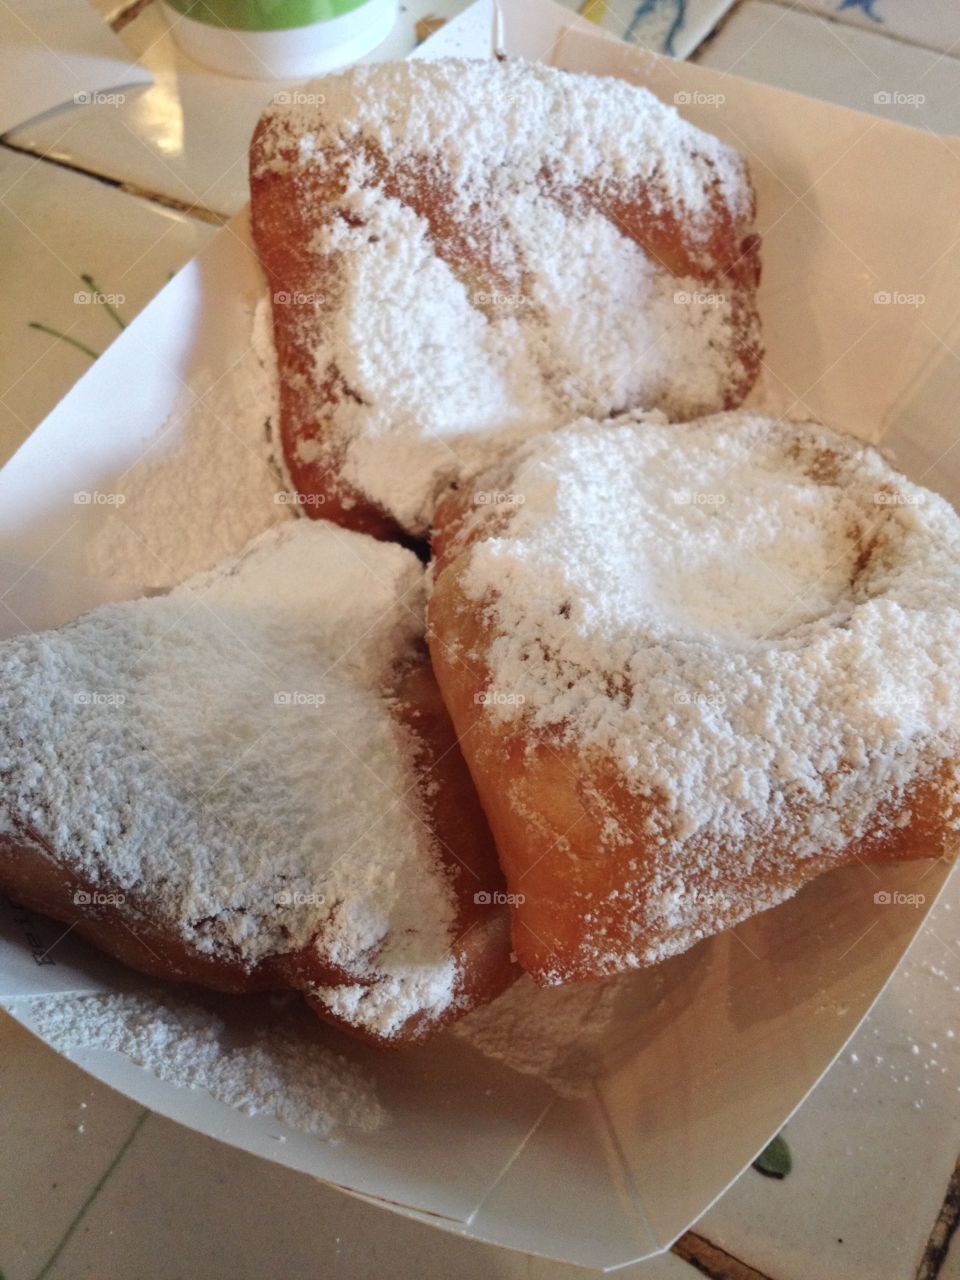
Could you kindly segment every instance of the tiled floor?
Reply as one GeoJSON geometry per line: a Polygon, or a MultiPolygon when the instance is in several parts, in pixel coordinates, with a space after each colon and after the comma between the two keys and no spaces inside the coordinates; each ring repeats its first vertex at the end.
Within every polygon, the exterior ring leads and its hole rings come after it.
{"type": "MultiPolygon", "coordinates": [[[[7,1158],[0,1167],[0,1274],[4,1280],[168,1280],[404,1276],[572,1280],[583,1273],[441,1235],[151,1116],[87,1077],[0,1014],[0,1103],[7,1158]]],[[[230,213],[246,200],[244,157],[250,127],[272,86],[222,81],[176,59],[156,6],[148,4],[123,29],[122,36],[155,73],[156,85],[132,92],[123,105],[61,110],[20,127],[7,141],[110,179],[107,184],[0,146],[0,192],[4,341],[0,365],[0,457],[4,456],[88,366],[89,355],[27,325],[35,320],[100,351],[118,329],[104,305],[74,300],[89,273],[104,293],[125,295],[117,311],[129,320],[173,271],[213,233],[210,214],[230,213]],[[204,208],[202,218],[166,206],[156,198],[204,208]],[[146,193],[144,200],[116,189],[120,181],[146,193]]],[[[674,1255],[618,1273],[633,1280],[692,1280],[698,1274],[797,1280],[928,1280],[936,1272],[922,1263],[960,1148],[960,1032],[960,880],[954,878],[947,899],[851,1048],[787,1128],[795,1169],[780,1183],[748,1171],[708,1214],[681,1248],[699,1259],[700,1272],[674,1255]]],[[[696,55],[705,64],[945,132],[960,132],[960,9],[948,0],[910,5],[900,0],[811,0],[805,6],[748,0],[732,9],[721,1],[689,6],[684,38],[694,43],[719,19],[720,30],[696,55]]],[[[415,19],[458,11],[461,0],[409,0],[392,52],[406,52],[415,19]]],[[[648,19],[651,39],[678,4],[653,2],[648,19]]],[[[952,1250],[939,1275],[960,1280],[960,1251],[952,1250]]],[[[620,21],[618,6],[594,6],[592,16],[620,21]]],[[[95,0],[109,17],[127,8],[120,0],[95,0]]]]}
{"type": "Polygon", "coordinates": [[[617,36],[630,42],[681,58],[688,57],[734,4],[736,0],[646,0],[645,4],[632,0],[560,0],[568,7],[589,18],[617,36]]]}
{"type": "Polygon", "coordinates": [[[862,30],[803,13],[770,0],[745,0],[730,17],[712,41],[697,55],[697,61],[716,69],[799,92],[821,97],[863,112],[871,112],[915,127],[960,134],[960,60],[889,39],[876,25],[862,30]],[[809,68],[816,67],[816,77],[812,79],[809,68]]]}
{"type": "Polygon", "coordinates": [[[902,0],[799,0],[798,7],[842,23],[880,32],[894,39],[955,56],[960,52],[960,7],[947,2],[906,3],[902,0]]]}
{"type": "Polygon", "coordinates": [[[140,1108],[89,1078],[18,1027],[6,1014],[0,1018],[0,1105],[6,1150],[17,1155],[4,1162],[0,1195],[0,1258],[5,1280],[35,1276],[59,1244],[78,1211],[127,1138],[140,1108]]]}
{"type": "Polygon", "coordinates": [[[698,1225],[697,1230],[777,1280],[838,1280],[842,1277],[907,1280],[915,1275],[960,1150],[960,1023],[955,1014],[960,975],[960,880],[954,877],[943,902],[855,1040],[786,1130],[795,1168],[783,1182],[742,1178],[698,1225]]]}
{"type": "Polygon", "coordinates": [[[102,183],[0,146],[0,236],[5,250],[0,261],[3,339],[0,355],[0,460],[5,458],[91,364],[91,352],[102,352],[120,330],[106,306],[90,300],[98,290],[109,298],[121,320],[129,321],[183,263],[193,256],[213,232],[215,227],[150,201],[138,199],[102,183]],[[29,328],[38,323],[64,336],[29,328]],[[93,279],[96,289],[83,276],[93,279]]]}

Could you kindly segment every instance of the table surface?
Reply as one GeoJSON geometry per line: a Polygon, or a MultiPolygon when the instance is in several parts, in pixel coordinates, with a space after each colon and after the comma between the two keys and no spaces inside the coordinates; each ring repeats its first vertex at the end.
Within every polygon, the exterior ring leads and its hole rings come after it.
{"type": "MultiPolygon", "coordinates": [[[[0,1014],[0,1104],[7,1157],[0,1169],[0,1280],[240,1280],[401,1276],[572,1280],[591,1273],[448,1237],[183,1129],[98,1084],[0,1014]]],[[[208,74],[177,56],[159,6],[151,0],[95,0],[96,6],[155,77],[154,85],[121,93],[117,101],[68,106],[26,123],[0,139],[0,320],[0,461],[8,455],[116,335],[117,323],[104,308],[83,302],[84,276],[117,298],[117,311],[128,321],[246,199],[246,141],[271,88],[208,74]]],[[[615,1273],[631,1280],[696,1280],[697,1275],[783,1280],[960,1280],[960,1245],[947,1248],[960,1206],[960,1032],[956,1032],[960,968],[960,879],[954,874],[937,909],[854,1042],[786,1129],[795,1167],[781,1182],[749,1170],[666,1257],[615,1273]]],[[[951,0],[801,0],[645,0],[589,0],[594,15],[620,34],[722,70],[874,112],[947,135],[960,134],[960,7],[951,0]]],[[[419,21],[455,15],[465,0],[405,0],[399,26],[375,57],[402,56],[413,46],[419,21]]]]}

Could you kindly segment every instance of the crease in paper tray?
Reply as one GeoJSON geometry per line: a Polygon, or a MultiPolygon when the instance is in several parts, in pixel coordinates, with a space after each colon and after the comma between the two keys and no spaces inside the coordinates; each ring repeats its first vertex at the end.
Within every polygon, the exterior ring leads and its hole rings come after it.
{"type": "MultiPolygon", "coordinates": [[[[584,1265],[616,1269],[666,1247],[704,1211],[793,1111],[835,1057],[885,984],[924,917],[924,911],[874,902],[875,892],[924,893],[928,909],[947,874],[943,864],[918,863],[874,868],[855,866],[822,878],[791,902],[660,967],[665,996],[652,1015],[623,1012],[623,1038],[609,1052],[593,1098],[551,1103],[540,1084],[495,1066],[457,1059],[479,1088],[496,1079],[496,1105],[474,1111],[454,1102],[445,1127],[422,1115],[445,1177],[454,1164],[444,1145],[466,1163],[449,1194],[410,1171],[372,1164],[346,1178],[324,1151],[263,1150],[255,1122],[171,1087],[160,1101],[134,1067],[136,1081],[98,1058],[87,1069],[186,1124],[340,1184],[379,1203],[393,1200],[418,1217],[468,1236],[584,1265]]],[[[760,300],[767,346],[765,381],[783,411],[820,417],[890,447],[909,474],[957,502],[960,491],[953,367],[960,314],[960,262],[942,249],[956,241],[960,220],[960,153],[928,134],[642,52],[572,27],[570,11],[541,0],[501,0],[507,51],[548,57],[563,67],[620,74],[647,85],[668,101],[683,93],[682,113],[747,153],[758,191],[765,268],[760,300]],[[923,294],[921,306],[876,303],[883,293],[923,294]]],[[[77,489],[107,488],[154,439],[183,384],[200,389],[227,370],[246,337],[246,309],[262,287],[243,213],[142,312],[0,473],[0,556],[53,570],[82,570],[84,545],[103,513],[72,503],[77,489]]],[[[489,54],[492,7],[485,2],[450,22],[421,53],[489,54]]],[[[22,937],[0,937],[0,970],[16,990],[43,993],[43,980],[24,963],[14,979],[11,947],[26,948],[22,937]]],[[[113,982],[107,960],[102,970],[76,968],[73,990],[113,982]]],[[[450,1061],[446,1039],[437,1052],[436,1070],[450,1061]]]]}

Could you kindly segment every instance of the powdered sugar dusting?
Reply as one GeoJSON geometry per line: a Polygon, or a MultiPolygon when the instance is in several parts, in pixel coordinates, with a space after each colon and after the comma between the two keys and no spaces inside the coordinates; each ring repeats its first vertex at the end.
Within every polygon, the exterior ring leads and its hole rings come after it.
{"type": "Polygon", "coordinates": [[[235,561],[193,578],[168,596],[102,607],[62,630],[10,640],[0,647],[0,804],[21,830],[29,829],[91,883],[128,895],[202,953],[241,960],[246,965],[312,945],[326,962],[341,965],[360,981],[387,980],[375,1024],[390,1035],[415,1011],[437,1014],[454,998],[455,967],[449,956],[455,904],[419,803],[416,740],[392,715],[387,695],[400,665],[413,659],[422,636],[423,570],[413,553],[321,522],[296,521],[263,535],[235,561]]]}
{"type": "Polygon", "coordinates": [[[88,573],[105,578],[116,577],[148,586],[169,586],[214,565],[272,525],[292,518],[293,506],[277,497],[286,498],[273,455],[278,417],[278,387],[269,302],[265,296],[256,303],[251,319],[251,344],[216,382],[185,391],[178,407],[142,455],[110,488],[124,500],[106,509],[103,520],[84,550],[88,573]]]}
{"type": "MultiPolygon", "coordinates": [[[[544,388],[519,315],[506,306],[500,319],[488,320],[448,264],[435,255],[424,221],[398,202],[384,197],[361,230],[341,231],[336,242],[342,262],[343,291],[338,310],[330,319],[329,343],[321,339],[316,348],[316,379],[320,382],[332,359],[357,396],[340,403],[335,411],[337,443],[349,440],[343,465],[344,478],[411,528],[425,528],[435,489],[460,473],[488,433],[496,433],[503,444],[560,422],[562,405],[544,388]]],[[[305,462],[325,453],[311,440],[306,445],[319,453],[300,457],[305,462]]]]}
{"type": "Polygon", "coordinates": [[[725,294],[709,291],[691,277],[675,276],[661,268],[611,221],[592,209],[571,220],[556,204],[517,197],[507,204],[507,224],[519,247],[525,264],[525,284],[535,309],[550,322],[533,328],[529,338],[545,383],[554,383],[567,419],[589,413],[602,418],[634,405],[661,406],[677,415],[695,415],[723,405],[730,384],[734,362],[729,301],[725,294]]]}
{"type": "Polygon", "coordinates": [[[452,956],[440,961],[432,958],[429,963],[418,962],[407,936],[394,934],[388,938],[380,953],[378,963],[381,975],[374,986],[348,983],[333,987],[314,987],[314,992],[334,1015],[351,1024],[359,1026],[386,1037],[396,1034],[413,1011],[421,1010],[436,1018],[449,1007],[453,998],[457,974],[456,963],[452,956]]]}
{"type": "Polygon", "coordinates": [[[31,1000],[27,1009],[31,1027],[57,1051],[68,1055],[96,1048],[121,1053],[159,1079],[184,1088],[205,1090],[210,1096],[249,1115],[265,1114],[292,1128],[328,1139],[338,1130],[373,1131],[382,1125],[386,1116],[379,1103],[374,1082],[358,1064],[297,1033],[288,1009],[284,1022],[258,1028],[242,1043],[214,1010],[169,992],[145,991],[135,994],[60,995],[31,1000]]]}
{"type": "Polygon", "coordinates": [[[343,164],[344,186],[330,208],[311,207],[305,217],[318,223],[304,268],[318,280],[316,307],[277,318],[295,331],[298,349],[313,353],[314,366],[304,419],[322,428],[295,441],[296,462],[329,468],[414,533],[428,529],[437,492],[452,480],[471,475],[497,450],[584,413],[599,417],[634,407],[663,408],[673,419],[694,416],[737,402],[749,385],[743,353],[758,342],[750,291],[721,278],[707,243],[721,215],[747,233],[753,195],[741,157],[642,90],[625,83],[525,64],[444,60],[362,68],[317,83],[323,107],[295,105],[268,113],[253,151],[254,224],[259,179],[291,174],[290,200],[304,200],[297,176],[343,164]],[[618,216],[593,204],[613,191],[679,219],[683,235],[698,245],[687,274],[674,274],[636,242],[618,216]],[[435,212],[419,207],[412,190],[423,183],[435,212]],[[331,397],[330,386],[342,384],[349,392],[331,397]]]}
{"type": "MultiPolygon", "coordinates": [[[[817,426],[778,424],[746,414],[729,414],[679,428],[656,421],[583,422],[525,445],[518,456],[482,478],[483,486],[523,494],[502,528],[470,549],[461,587],[490,617],[495,634],[487,656],[493,687],[514,697],[489,700],[483,714],[608,757],[635,794],[655,799],[659,823],[650,838],[732,840],[776,830],[789,858],[837,852],[875,821],[880,797],[895,797],[955,754],[960,688],[950,674],[960,614],[960,520],[944,500],[907,482],[876,454],[817,426]]],[[[685,901],[682,868],[662,885],[662,912],[685,901]]],[[[466,523],[486,518],[481,507],[466,523]]]]}
{"type": "MultiPolygon", "coordinates": [[[[338,235],[343,274],[342,304],[331,320],[330,342],[316,346],[316,375],[319,383],[332,357],[355,394],[335,409],[336,441],[349,440],[342,472],[349,482],[412,529],[426,528],[437,489],[476,471],[489,456],[494,439],[498,451],[585,412],[606,416],[633,404],[667,404],[678,412],[699,412],[722,406],[731,375],[730,314],[691,279],[678,279],[657,267],[607,220],[592,211],[575,224],[557,208],[517,199],[511,226],[526,257],[526,274],[515,292],[471,290],[433,250],[424,222],[398,202],[384,199],[362,228],[338,235]]],[[[307,462],[324,454],[309,440],[307,462]]]]}
{"type": "MultiPolygon", "coordinates": [[[[740,157],[714,137],[697,129],[648,91],[618,79],[566,72],[520,60],[488,61],[446,58],[358,67],[314,84],[322,92],[323,112],[310,105],[317,97],[308,93],[276,113],[285,134],[298,139],[298,160],[309,163],[330,135],[372,141],[382,152],[437,157],[464,204],[489,180],[491,158],[496,158],[507,182],[524,182],[547,170],[560,185],[573,186],[587,179],[605,185],[633,175],[652,186],[663,206],[681,203],[694,221],[704,221],[710,188],[715,184],[731,210],[741,212],[750,207],[740,157]]],[[[281,167],[287,162],[277,151],[267,161],[281,167]]]]}

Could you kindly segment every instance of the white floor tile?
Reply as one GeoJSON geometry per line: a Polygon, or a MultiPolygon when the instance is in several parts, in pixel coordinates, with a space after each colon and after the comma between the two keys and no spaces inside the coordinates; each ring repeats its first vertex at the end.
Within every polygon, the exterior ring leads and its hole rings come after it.
{"type": "Polygon", "coordinates": [[[748,0],[731,15],[715,39],[700,51],[696,60],[706,66],[829,101],[911,125],[945,133],[960,133],[960,60],[903,44],[873,30],[862,31],[762,0],[748,0]]]}
{"type": "Polygon", "coordinates": [[[639,46],[681,58],[688,57],[731,7],[735,0],[608,0],[559,0],[566,6],[589,17],[619,37],[639,46]]]}
{"type": "Polygon", "coordinates": [[[100,353],[120,329],[103,306],[86,300],[92,291],[81,277],[89,273],[103,293],[118,297],[116,309],[128,322],[183,263],[195,254],[216,228],[39,160],[0,147],[0,238],[5,249],[0,260],[3,342],[0,351],[0,463],[90,366],[91,357],[61,340],[28,327],[31,322],[46,324],[100,353]]]}
{"type": "Polygon", "coordinates": [[[4,1159],[0,1164],[0,1272],[5,1280],[30,1280],[42,1269],[75,1216],[135,1124],[141,1108],[92,1079],[30,1035],[4,1013],[0,1012],[0,1120],[3,1129],[4,1159]]]}
{"type": "Polygon", "coordinates": [[[953,876],[945,899],[852,1045],[786,1129],[795,1169],[781,1182],[748,1171],[695,1229],[778,1280],[912,1280],[938,1213],[960,1146],[960,878],[953,876]]]}
{"type": "Polygon", "coordinates": [[[960,7],[952,0],[923,0],[912,3],[901,0],[799,0],[800,6],[819,13],[830,15],[833,19],[941,51],[960,52],[960,7]]]}

